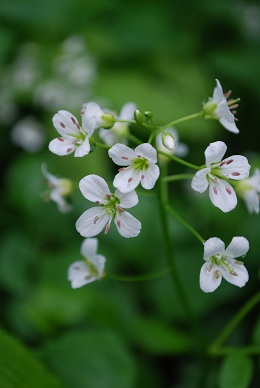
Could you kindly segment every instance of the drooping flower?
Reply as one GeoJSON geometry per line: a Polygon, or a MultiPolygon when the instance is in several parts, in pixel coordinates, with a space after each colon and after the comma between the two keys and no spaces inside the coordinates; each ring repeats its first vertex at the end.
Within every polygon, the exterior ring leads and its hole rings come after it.
{"type": "Polygon", "coordinates": [[[50,151],[60,156],[66,155],[70,154],[75,151],[74,157],[82,157],[88,154],[91,149],[89,139],[92,135],[95,129],[94,125],[91,126],[92,123],[87,122],[83,114],[82,121],[82,126],[80,126],[76,117],[69,112],[65,110],[60,110],[53,118],[53,124],[54,126],[61,136],[55,139],[50,142],[49,147],[50,151]]]}
{"type": "Polygon", "coordinates": [[[203,259],[207,262],[203,264],[200,273],[200,288],[205,292],[213,292],[221,284],[222,277],[230,283],[242,288],[250,278],[243,262],[235,259],[242,256],[243,256],[249,251],[249,243],[247,239],[243,237],[234,237],[226,250],[223,241],[216,237],[214,237],[207,240],[204,244],[204,254],[203,259]]]}
{"type": "MultiPolygon", "coordinates": [[[[162,134],[157,135],[156,138],[156,145],[158,150],[166,153],[170,155],[175,155],[178,157],[185,157],[189,151],[188,147],[185,143],[179,142],[179,137],[178,133],[176,129],[172,127],[170,127],[165,130],[166,135],[168,132],[172,137],[174,140],[174,145],[171,150],[163,143],[162,134]]],[[[160,160],[169,160],[169,158],[165,157],[166,156],[160,154],[159,157],[160,160]]],[[[164,140],[165,142],[165,137],[164,140]]]]}
{"type": "Polygon", "coordinates": [[[114,194],[111,193],[105,180],[97,175],[92,174],[85,177],[79,182],[79,187],[84,197],[89,200],[96,203],[97,206],[86,210],[79,218],[76,223],[76,229],[83,237],[91,237],[97,235],[105,228],[105,235],[109,231],[111,222],[113,219],[119,234],[126,238],[135,237],[140,233],[141,223],[129,213],[124,210],[126,208],[130,208],[134,206],[138,203],[138,197],[135,190],[125,194],[116,189],[114,194]]]}
{"type": "MultiPolygon", "coordinates": [[[[115,123],[112,128],[107,130],[102,128],[100,129],[99,134],[100,138],[104,141],[104,143],[110,146],[115,145],[113,144],[120,143],[127,144],[128,140],[127,135],[129,131],[129,125],[128,123],[120,122],[115,122],[115,123]]],[[[134,117],[134,112],[136,109],[136,105],[131,102],[127,102],[122,108],[119,114],[115,119],[126,120],[132,120],[134,117]]]]}
{"type": "Polygon", "coordinates": [[[73,189],[73,185],[72,181],[66,178],[59,178],[49,173],[47,169],[45,163],[42,166],[42,172],[46,179],[47,180],[48,190],[42,194],[43,199],[48,200],[53,200],[57,205],[60,212],[65,213],[71,210],[71,205],[67,202],[65,198],[71,194],[73,189]]]}
{"type": "Polygon", "coordinates": [[[105,128],[109,129],[110,128],[114,125],[115,121],[114,115],[110,112],[103,111],[97,103],[93,102],[91,102],[83,104],[81,112],[82,117],[83,117],[86,128],[90,128],[94,130],[100,128],[105,128]]]}
{"type": "Polygon", "coordinates": [[[71,283],[72,288],[78,288],[83,286],[96,280],[100,280],[104,275],[104,270],[106,258],[104,256],[97,254],[98,242],[97,238],[87,238],[82,242],[81,249],[81,254],[84,258],[84,260],[74,262],[70,266],[68,270],[68,279],[71,283]]]}
{"type": "Polygon", "coordinates": [[[234,114],[237,112],[233,110],[239,105],[235,103],[232,105],[232,100],[228,101],[227,100],[231,93],[230,91],[224,95],[220,82],[216,78],[216,86],[213,92],[213,97],[209,98],[207,102],[203,106],[204,117],[207,119],[217,119],[225,128],[231,132],[235,133],[239,133],[239,129],[237,127],[235,122],[236,120],[234,114]]]}
{"type": "Polygon", "coordinates": [[[253,174],[252,176],[237,183],[236,189],[238,193],[244,200],[249,213],[254,213],[259,214],[259,209],[260,187],[260,170],[256,169],[253,174]]]}
{"type": "Polygon", "coordinates": [[[40,123],[33,117],[29,116],[22,119],[17,122],[12,129],[11,134],[11,138],[14,144],[21,147],[28,152],[37,152],[44,147],[45,137],[44,129],[40,123]]]}
{"type": "Polygon", "coordinates": [[[157,153],[155,148],[151,144],[145,143],[138,146],[134,150],[123,144],[117,143],[107,152],[114,163],[120,166],[127,166],[119,169],[119,173],[115,177],[113,183],[114,186],[124,193],[134,190],[138,185],[141,182],[142,187],[149,190],[153,188],[160,174],[159,168],[156,163],[157,161],[157,153]]]}
{"type": "Polygon", "coordinates": [[[239,155],[234,155],[223,160],[222,159],[227,149],[227,147],[225,143],[220,140],[209,145],[205,151],[206,167],[198,171],[192,179],[191,187],[196,191],[203,193],[209,186],[209,193],[210,199],[213,204],[224,212],[228,212],[234,209],[237,204],[237,197],[234,189],[228,181],[229,179],[236,180],[241,180],[247,178],[249,174],[250,166],[246,157],[239,155]]]}

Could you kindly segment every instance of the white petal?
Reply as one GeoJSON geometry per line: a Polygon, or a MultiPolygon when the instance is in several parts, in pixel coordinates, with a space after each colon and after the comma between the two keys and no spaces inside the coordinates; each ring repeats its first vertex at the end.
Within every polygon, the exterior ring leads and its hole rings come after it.
{"type": "Polygon", "coordinates": [[[88,175],[80,180],[79,185],[81,192],[85,198],[93,202],[100,203],[102,204],[107,203],[107,199],[106,195],[110,195],[110,191],[106,182],[103,178],[98,176],[94,174],[90,174],[92,175],[88,175]]]}
{"type": "Polygon", "coordinates": [[[237,127],[235,123],[235,121],[232,123],[228,121],[223,118],[221,119],[219,119],[219,121],[223,126],[225,128],[231,132],[235,133],[239,133],[239,129],[237,127]]]}
{"type": "Polygon", "coordinates": [[[79,146],[77,148],[74,155],[76,157],[82,157],[88,154],[90,150],[90,146],[89,139],[86,137],[83,143],[79,146]]]}
{"type": "Polygon", "coordinates": [[[213,163],[217,163],[221,161],[227,149],[227,147],[225,143],[221,141],[217,141],[215,142],[210,144],[205,151],[205,155],[206,165],[208,167],[213,163]]]}
{"type": "Polygon", "coordinates": [[[135,153],[132,149],[125,145],[120,143],[115,144],[112,148],[110,148],[108,152],[109,157],[113,160],[114,163],[120,166],[126,166],[130,165],[132,159],[136,158],[136,154],[135,153]]]}
{"type": "Polygon", "coordinates": [[[130,167],[127,167],[116,175],[113,182],[113,186],[119,189],[122,193],[126,193],[132,191],[137,187],[140,182],[141,178],[141,174],[140,170],[139,172],[135,170],[130,167]]]}
{"type": "Polygon", "coordinates": [[[78,121],[74,115],[69,112],[65,110],[61,110],[56,114],[55,114],[52,120],[54,126],[59,133],[64,137],[70,137],[70,133],[72,135],[78,135],[79,131],[79,125],[78,121]]]}
{"type": "Polygon", "coordinates": [[[68,279],[72,282],[71,284],[72,288],[79,288],[87,284],[96,280],[96,277],[91,276],[89,269],[86,264],[82,261],[77,261],[70,265],[69,269],[68,270],[68,279]]]}
{"type": "Polygon", "coordinates": [[[222,87],[218,79],[216,79],[216,87],[214,88],[213,95],[213,102],[217,104],[218,104],[223,100],[221,99],[225,98],[224,96],[222,87]]]}
{"type": "Polygon", "coordinates": [[[221,174],[228,178],[235,180],[241,180],[247,178],[249,175],[250,166],[246,157],[239,155],[234,155],[227,158],[225,158],[221,163],[221,174]]]}
{"type": "Polygon", "coordinates": [[[91,237],[95,236],[101,232],[105,227],[108,222],[109,222],[110,218],[102,208],[98,207],[96,208],[91,208],[85,211],[79,218],[76,222],[76,228],[79,233],[84,237],[91,237]]]}
{"type": "Polygon", "coordinates": [[[96,238],[87,238],[83,240],[80,251],[82,256],[83,256],[89,260],[94,257],[95,257],[97,251],[98,243],[98,239],[96,238]]]}
{"type": "Polygon", "coordinates": [[[200,286],[201,290],[207,293],[215,291],[221,283],[222,278],[221,273],[219,277],[215,277],[215,271],[219,271],[219,267],[215,266],[211,267],[210,263],[207,262],[203,264],[203,265],[200,272],[200,286]]]}
{"type": "Polygon", "coordinates": [[[94,264],[98,273],[98,277],[96,278],[100,279],[102,277],[104,270],[106,259],[104,256],[100,255],[96,255],[94,259],[88,260],[93,264],[94,264]]]}
{"type": "Polygon", "coordinates": [[[61,194],[60,189],[61,188],[57,187],[51,191],[50,196],[51,200],[52,200],[57,204],[58,208],[61,213],[65,213],[71,210],[71,205],[65,200],[61,194]]]}
{"type": "Polygon", "coordinates": [[[125,104],[124,104],[120,112],[119,117],[120,119],[125,120],[130,120],[134,118],[134,112],[137,108],[135,103],[129,102],[125,104]]]}
{"type": "Polygon", "coordinates": [[[257,191],[255,190],[246,190],[243,194],[243,199],[245,200],[246,206],[250,214],[254,213],[259,214],[259,195],[257,191]]]}
{"type": "Polygon", "coordinates": [[[249,243],[247,239],[243,237],[234,237],[229,245],[226,250],[224,254],[226,256],[233,259],[233,258],[237,258],[242,256],[246,254],[248,252],[249,248],[249,243]]]}
{"type": "Polygon", "coordinates": [[[99,133],[100,138],[104,141],[104,143],[110,146],[114,146],[113,145],[118,142],[117,141],[118,136],[111,130],[107,130],[102,128],[100,128],[99,133]]]}
{"type": "Polygon", "coordinates": [[[211,171],[210,168],[205,168],[201,170],[197,171],[193,178],[191,184],[192,189],[201,193],[203,193],[208,187],[208,185],[207,174],[211,171]]]}
{"type": "Polygon", "coordinates": [[[229,109],[229,108],[225,100],[223,100],[218,106],[215,111],[215,113],[219,119],[224,119],[229,122],[232,123],[234,123],[234,116],[229,109]]]}
{"type": "Polygon", "coordinates": [[[122,212],[124,213],[117,212],[116,215],[114,222],[120,235],[124,236],[122,237],[128,238],[135,237],[140,233],[141,225],[140,221],[138,220],[129,213],[127,212],[122,212]]]}
{"type": "Polygon", "coordinates": [[[52,174],[48,171],[45,163],[43,163],[41,167],[42,172],[44,176],[47,180],[48,181],[50,182],[52,186],[56,186],[59,182],[59,178],[58,178],[52,174]]]}
{"type": "Polygon", "coordinates": [[[120,206],[123,208],[130,208],[138,204],[138,196],[134,190],[126,193],[122,193],[121,191],[117,189],[115,192],[115,196],[120,199],[120,206]]]}
{"type": "Polygon", "coordinates": [[[148,143],[144,143],[142,144],[137,146],[135,149],[136,156],[140,155],[149,160],[150,162],[155,163],[157,162],[157,153],[156,149],[150,144],[148,143]]]}
{"type": "Polygon", "coordinates": [[[82,123],[83,129],[87,132],[87,136],[90,137],[91,137],[95,129],[99,127],[97,118],[95,116],[87,115],[84,114],[82,117],[82,123]]]}
{"type": "Polygon", "coordinates": [[[144,171],[144,169],[141,173],[141,184],[143,188],[148,189],[148,190],[153,188],[160,174],[160,171],[158,165],[154,164],[155,163],[150,162],[149,168],[144,171]]]}
{"type": "Polygon", "coordinates": [[[224,252],[225,248],[224,242],[220,239],[216,237],[212,237],[204,242],[204,254],[203,259],[206,260],[210,259],[210,257],[215,255],[217,254],[221,254],[224,252]]]}
{"type": "Polygon", "coordinates": [[[230,283],[239,287],[243,287],[247,282],[249,278],[248,272],[244,265],[242,264],[237,264],[233,261],[229,260],[231,268],[232,267],[233,268],[236,275],[233,274],[233,275],[229,273],[225,267],[220,267],[221,272],[226,281],[230,283]]]}
{"type": "Polygon", "coordinates": [[[219,179],[216,178],[216,182],[214,182],[210,180],[209,183],[209,193],[210,199],[214,206],[218,207],[221,210],[226,213],[232,210],[236,207],[237,203],[237,197],[235,191],[231,185],[227,182],[223,180],[219,179]]]}
{"type": "Polygon", "coordinates": [[[55,154],[61,156],[68,155],[72,153],[77,147],[70,139],[58,138],[54,139],[49,143],[49,150],[55,154]]]}

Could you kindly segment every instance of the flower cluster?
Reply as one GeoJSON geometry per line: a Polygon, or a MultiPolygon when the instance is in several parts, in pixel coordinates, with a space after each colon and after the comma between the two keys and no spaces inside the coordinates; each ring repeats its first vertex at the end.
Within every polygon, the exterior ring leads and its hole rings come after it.
{"type": "MultiPolygon", "coordinates": [[[[85,239],[82,244],[81,251],[84,261],[78,261],[70,266],[68,277],[74,289],[104,276],[105,257],[96,254],[98,242],[95,237],[102,231],[107,235],[113,221],[119,234],[126,238],[133,238],[138,236],[141,230],[141,222],[125,210],[136,206],[139,201],[136,191],[139,187],[146,190],[154,189],[159,176],[164,183],[179,179],[185,179],[187,174],[176,176],[160,176],[160,166],[164,165],[163,172],[167,169],[166,161],[174,161],[196,170],[191,182],[191,188],[201,194],[209,188],[209,197],[213,205],[225,213],[232,211],[237,206],[237,194],[244,199],[249,211],[259,213],[260,173],[258,169],[253,176],[249,177],[250,166],[245,156],[235,155],[223,158],[227,150],[226,144],[222,141],[214,141],[205,149],[205,165],[199,167],[182,160],[188,154],[188,146],[179,141],[178,134],[174,126],[180,121],[188,120],[195,117],[218,120],[226,129],[234,133],[240,132],[236,126],[235,110],[238,100],[228,100],[231,92],[224,94],[219,80],[211,97],[205,102],[200,113],[167,123],[163,126],[155,126],[152,122],[153,114],[149,111],[141,113],[133,102],[125,103],[118,115],[108,109],[103,109],[95,102],[84,103],[81,110],[81,126],[75,116],[66,110],[60,110],[53,118],[53,124],[60,135],[49,143],[49,150],[60,156],[72,154],[76,157],[82,157],[89,154],[99,145],[108,150],[108,156],[119,168],[112,182],[112,190],[103,178],[92,173],[82,178],[79,183],[79,188],[83,196],[96,205],[87,209],[76,221],[76,229],[85,239]],[[148,140],[144,142],[130,133],[132,124],[149,132],[148,140]],[[137,143],[136,147],[131,146],[133,142],[137,143]]],[[[213,237],[204,242],[204,258],[206,262],[202,267],[200,275],[200,287],[205,292],[212,292],[218,287],[223,277],[232,284],[242,287],[248,280],[248,274],[242,262],[235,259],[246,254],[249,248],[248,240],[243,237],[234,237],[226,250],[221,239],[213,237]]],[[[64,181],[51,176],[44,167],[43,172],[53,188],[50,196],[58,205],[61,211],[65,211],[64,192],[64,181]]]]}

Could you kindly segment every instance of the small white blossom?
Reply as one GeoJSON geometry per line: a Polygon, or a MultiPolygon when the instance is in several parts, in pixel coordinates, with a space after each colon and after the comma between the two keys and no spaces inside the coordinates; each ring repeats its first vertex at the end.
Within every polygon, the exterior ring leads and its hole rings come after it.
{"type": "Polygon", "coordinates": [[[254,213],[259,214],[259,208],[260,186],[260,169],[255,169],[254,174],[250,177],[239,182],[238,181],[237,190],[238,194],[244,199],[246,206],[250,214],[254,213]]]}
{"type": "Polygon", "coordinates": [[[204,242],[204,254],[203,259],[207,262],[203,264],[200,273],[200,288],[205,292],[213,292],[221,284],[222,277],[230,283],[239,287],[243,287],[249,279],[248,273],[242,261],[234,260],[237,258],[245,255],[249,249],[249,243],[247,239],[243,237],[234,237],[226,250],[223,241],[217,237],[213,237],[204,242]]]}
{"type": "Polygon", "coordinates": [[[12,129],[11,134],[11,138],[14,144],[21,147],[28,152],[37,152],[42,149],[45,141],[45,137],[44,130],[42,126],[34,117],[29,116],[20,120],[16,123],[12,129]]]}
{"type": "Polygon", "coordinates": [[[46,179],[49,190],[44,193],[42,195],[45,200],[52,200],[57,204],[59,211],[63,213],[67,212],[71,210],[71,205],[64,199],[72,193],[73,187],[71,180],[64,178],[59,178],[49,173],[44,163],[42,166],[42,172],[46,179]]]}
{"type": "Polygon", "coordinates": [[[105,235],[109,231],[111,222],[113,219],[119,234],[126,238],[135,237],[140,233],[141,223],[129,213],[124,210],[126,208],[130,208],[134,206],[138,203],[138,197],[135,191],[124,194],[117,189],[114,194],[111,193],[105,180],[97,175],[92,174],[85,177],[79,182],[79,187],[84,197],[89,200],[96,203],[97,206],[86,210],[79,218],[76,223],[76,229],[83,237],[91,237],[97,235],[105,228],[105,235]]]}
{"type": "Polygon", "coordinates": [[[95,127],[85,120],[84,114],[82,118],[82,128],[79,124],[75,116],[69,112],[65,110],[60,110],[53,118],[53,124],[54,126],[61,136],[55,139],[50,142],[49,147],[50,151],[60,156],[66,155],[70,154],[75,151],[74,157],[82,157],[88,154],[91,149],[89,139],[92,135],[94,131],[95,127]]]}
{"type": "Polygon", "coordinates": [[[159,168],[156,163],[157,161],[157,153],[155,148],[151,144],[145,143],[138,146],[133,150],[125,145],[117,143],[107,152],[115,164],[122,166],[128,166],[119,169],[119,173],[115,177],[113,183],[114,186],[124,193],[134,190],[138,185],[141,182],[142,187],[146,189],[152,189],[154,186],[160,174],[159,168]]]}
{"type": "Polygon", "coordinates": [[[81,254],[84,258],[84,260],[75,262],[71,264],[68,270],[68,279],[71,283],[72,288],[78,288],[83,286],[96,280],[100,280],[104,275],[104,268],[106,260],[104,256],[97,254],[98,240],[95,238],[89,238],[84,240],[81,246],[81,254]]]}
{"type": "MultiPolygon", "coordinates": [[[[104,143],[111,146],[117,143],[120,143],[127,144],[128,140],[127,135],[129,131],[129,124],[127,123],[119,122],[115,122],[115,123],[111,129],[107,130],[106,130],[102,128],[100,129],[99,134],[100,138],[104,141],[104,143]]],[[[134,117],[134,112],[136,109],[136,105],[131,102],[127,102],[122,108],[118,116],[115,117],[115,121],[116,119],[125,120],[132,120],[134,117]]]]}
{"type": "MultiPolygon", "coordinates": [[[[179,137],[178,133],[176,129],[172,127],[170,127],[165,130],[165,133],[170,133],[174,140],[174,145],[171,149],[167,148],[165,144],[163,144],[162,138],[162,134],[157,135],[156,138],[156,145],[158,150],[166,153],[170,155],[175,155],[178,157],[184,157],[188,154],[189,150],[188,146],[185,143],[179,142],[179,137]]],[[[166,157],[163,155],[159,155],[159,158],[164,160],[166,157]]],[[[169,160],[168,157],[167,160],[169,160]]]]}
{"type": "Polygon", "coordinates": [[[81,112],[83,118],[86,126],[86,128],[90,128],[94,130],[101,127],[109,129],[110,128],[114,125],[115,119],[113,114],[109,112],[106,112],[101,109],[97,103],[93,102],[88,102],[90,103],[83,104],[81,112]]]}
{"type": "Polygon", "coordinates": [[[228,179],[237,180],[241,180],[247,178],[249,174],[250,166],[246,157],[238,155],[234,155],[223,160],[222,159],[227,149],[227,147],[225,143],[220,140],[209,145],[205,151],[206,167],[198,171],[192,179],[191,187],[196,191],[203,193],[209,186],[209,193],[210,199],[213,204],[224,212],[228,212],[234,209],[237,204],[237,197],[235,191],[232,186],[228,183],[228,179]]]}
{"type": "Polygon", "coordinates": [[[217,119],[225,128],[231,132],[235,133],[239,133],[239,129],[237,127],[235,122],[236,120],[234,115],[235,111],[231,112],[230,109],[234,109],[238,106],[237,104],[229,105],[226,97],[230,95],[231,91],[224,95],[220,82],[216,79],[217,84],[213,92],[213,97],[209,98],[209,100],[203,105],[204,117],[207,119],[217,119]]]}

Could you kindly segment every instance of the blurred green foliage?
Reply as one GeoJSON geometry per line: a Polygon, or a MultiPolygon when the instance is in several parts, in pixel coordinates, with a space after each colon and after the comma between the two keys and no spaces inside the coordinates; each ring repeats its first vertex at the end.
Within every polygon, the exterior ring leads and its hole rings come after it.
{"type": "MultiPolygon", "coordinates": [[[[105,107],[119,110],[126,101],[134,101],[140,110],[152,110],[156,124],[163,124],[176,118],[199,111],[203,99],[211,95],[217,78],[226,90],[233,88],[233,96],[242,98],[238,112],[240,134],[237,136],[224,130],[218,123],[198,120],[181,124],[178,128],[180,138],[190,146],[189,162],[204,164],[203,152],[209,143],[220,139],[227,143],[229,154],[246,154],[253,168],[260,166],[259,140],[260,68],[260,8],[257,1],[215,0],[195,2],[191,0],[167,2],[104,0],[91,1],[73,0],[1,0],[0,5],[0,70],[1,180],[1,214],[2,225],[0,255],[1,326],[31,349],[32,355],[28,355],[28,367],[36,376],[38,368],[43,379],[48,378],[39,363],[43,363],[67,387],[111,388],[160,387],[188,388],[199,387],[239,387],[255,387],[259,381],[259,355],[253,359],[246,356],[207,360],[196,353],[196,345],[169,275],[153,280],[135,283],[114,281],[108,274],[137,275],[156,271],[166,267],[165,254],[159,222],[159,211],[155,196],[140,195],[140,204],[132,213],[143,223],[142,233],[133,241],[120,238],[112,228],[108,236],[100,235],[99,252],[107,257],[107,278],[78,290],[72,290],[67,279],[67,266],[80,258],[79,248],[82,240],[74,227],[76,219],[89,205],[77,189],[72,199],[73,211],[68,214],[59,214],[54,203],[44,203],[40,196],[46,186],[40,169],[44,161],[52,173],[78,181],[87,174],[94,173],[112,181],[114,171],[108,163],[104,150],[99,149],[80,161],[72,156],[61,158],[48,152],[48,141],[57,136],[50,120],[57,109],[68,109],[78,117],[83,102],[96,101],[105,107]],[[43,146],[36,152],[28,152],[12,142],[10,134],[15,123],[28,116],[34,116],[44,127],[45,139],[43,146]],[[82,78],[70,80],[62,66],[64,55],[71,54],[72,65],[77,55],[64,42],[75,35],[83,40],[85,47],[79,61],[87,59],[91,71],[88,82],[82,78]],[[21,56],[29,50],[33,63],[25,62],[25,73],[21,73],[21,56]],[[238,381],[229,372],[235,369],[240,370],[238,381]],[[50,97],[49,90],[61,93],[50,97]]],[[[208,295],[201,292],[198,281],[203,249],[176,220],[169,220],[178,269],[193,310],[209,343],[214,339],[232,316],[259,288],[259,215],[249,216],[242,202],[227,216],[210,204],[207,196],[194,196],[187,187],[176,182],[172,184],[170,195],[176,209],[206,238],[217,236],[228,244],[233,236],[245,236],[250,242],[250,250],[245,260],[250,276],[250,282],[241,290],[224,282],[215,293],[208,295]]],[[[33,382],[24,385],[22,367],[20,379],[12,380],[23,357],[15,340],[1,334],[0,380],[3,388],[41,386],[33,382]],[[3,360],[10,351],[13,355],[9,382],[3,371],[3,360]]],[[[255,309],[236,329],[227,341],[230,346],[241,346],[253,343],[259,345],[259,310],[255,309]]],[[[179,166],[173,165],[174,172],[183,171],[179,166]]]]}

